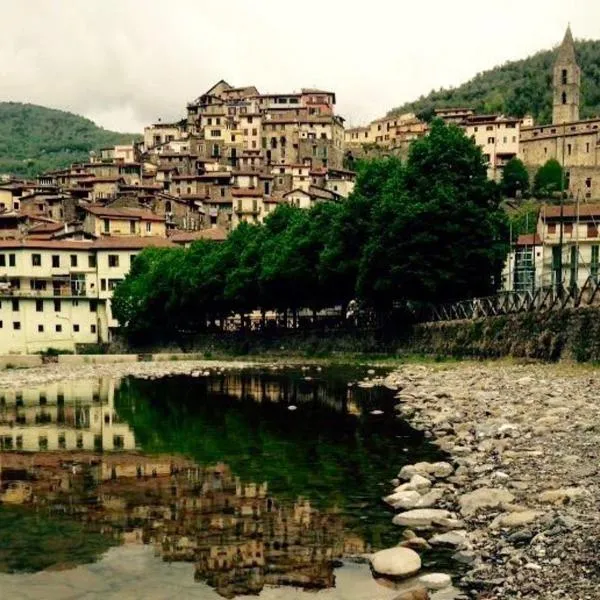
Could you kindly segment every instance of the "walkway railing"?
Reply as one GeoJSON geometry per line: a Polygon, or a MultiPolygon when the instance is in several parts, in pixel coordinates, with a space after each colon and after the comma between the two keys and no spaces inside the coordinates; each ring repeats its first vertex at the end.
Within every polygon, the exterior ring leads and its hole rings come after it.
{"type": "Polygon", "coordinates": [[[472,319],[518,313],[531,312],[543,312],[583,306],[600,306],[600,282],[590,276],[581,287],[574,285],[570,286],[558,285],[544,287],[531,291],[516,291],[502,292],[494,296],[478,298],[433,307],[427,320],[436,321],[442,321],[472,319]]]}

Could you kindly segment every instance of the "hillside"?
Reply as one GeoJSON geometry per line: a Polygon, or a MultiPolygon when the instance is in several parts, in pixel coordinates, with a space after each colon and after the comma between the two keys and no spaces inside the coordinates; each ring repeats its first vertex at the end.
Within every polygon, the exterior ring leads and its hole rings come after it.
{"type": "Polygon", "coordinates": [[[19,176],[34,176],[44,171],[66,167],[72,163],[88,160],[90,150],[96,150],[105,146],[130,143],[134,139],[139,139],[140,135],[112,132],[99,127],[89,119],[67,112],[30,104],[7,102],[0,102],[0,174],[13,174],[19,176]]]}
{"type": "MultiPolygon", "coordinates": [[[[388,114],[394,114],[411,111],[424,115],[430,113],[432,109],[444,107],[469,107],[480,113],[493,113],[497,112],[512,116],[521,117],[528,113],[533,115],[538,123],[548,123],[551,118],[552,94],[552,71],[556,50],[550,50],[541,52],[522,60],[510,62],[479,74],[469,81],[458,87],[446,90],[433,91],[415,101],[393,109],[388,114]]],[[[600,116],[600,41],[580,41],[575,43],[578,63],[582,71],[582,95],[581,118],[600,116]]]]}

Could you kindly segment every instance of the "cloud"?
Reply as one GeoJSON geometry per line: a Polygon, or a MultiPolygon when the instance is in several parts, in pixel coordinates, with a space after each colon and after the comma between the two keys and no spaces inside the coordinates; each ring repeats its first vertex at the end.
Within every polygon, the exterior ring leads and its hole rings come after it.
{"type": "Polygon", "coordinates": [[[559,42],[569,20],[577,38],[596,36],[595,23],[600,22],[600,4],[582,0],[551,0],[505,1],[500,11],[495,5],[474,0],[421,0],[417,2],[374,0],[361,4],[338,0],[303,0],[302,4],[285,0],[230,0],[226,3],[191,0],[3,0],[0,77],[2,100],[31,102],[84,114],[105,127],[138,132],[146,123],[184,116],[186,105],[222,77],[234,85],[254,84],[262,91],[288,91],[315,85],[336,91],[339,111],[352,125],[367,121],[402,103],[436,88],[460,84],[478,72],[511,59],[517,59],[559,42]]]}

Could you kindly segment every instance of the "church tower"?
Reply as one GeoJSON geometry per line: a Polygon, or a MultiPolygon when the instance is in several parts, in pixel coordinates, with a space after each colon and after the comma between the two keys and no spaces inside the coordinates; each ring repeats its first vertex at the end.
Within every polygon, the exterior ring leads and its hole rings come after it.
{"type": "Polygon", "coordinates": [[[556,61],[554,66],[553,83],[554,92],[553,97],[553,109],[552,124],[570,123],[579,120],[580,86],[581,73],[576,61],[574,44],[570,26],[568,26],[564,39],[559,49],[556,61]]]}

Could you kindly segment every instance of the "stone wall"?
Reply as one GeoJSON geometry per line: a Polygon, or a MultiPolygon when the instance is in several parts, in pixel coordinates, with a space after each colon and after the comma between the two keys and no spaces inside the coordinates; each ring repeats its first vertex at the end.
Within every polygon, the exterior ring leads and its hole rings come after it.
{"type": "Polygon", "coordinates": [[[584,362],[600,361],[600,307],[592,307],[542,313],[527,313],[494,317],[483,319],[421,324],[414,327],[408,345],[409,352],[440,356],[468,357],[481,358],[512,357],[538,359],[552,361],[563,359],[584,362]]]}

